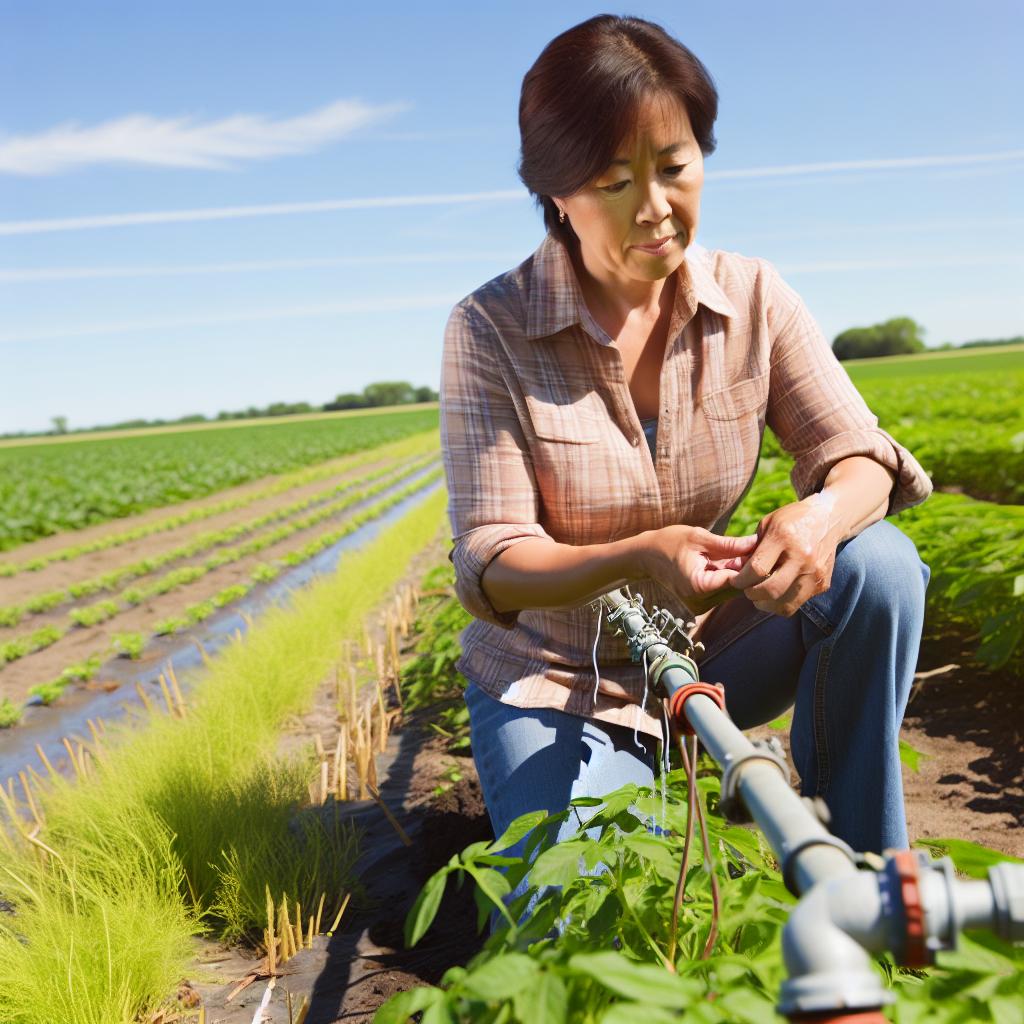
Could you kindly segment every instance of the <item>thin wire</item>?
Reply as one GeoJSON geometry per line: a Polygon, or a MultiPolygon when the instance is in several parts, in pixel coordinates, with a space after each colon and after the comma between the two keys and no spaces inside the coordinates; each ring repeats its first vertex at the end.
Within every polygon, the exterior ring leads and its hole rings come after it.
{"type": "Polygon", "coordinates": [[[596,707],[597,698],[599,683],[599,675],[597,661],[597,649],[600,636],[603,611],[603,602],[598,602],[598,611],[597,630],[595,635],[592,654],[595,679],[592,701],[592,705],[596,707]]]}

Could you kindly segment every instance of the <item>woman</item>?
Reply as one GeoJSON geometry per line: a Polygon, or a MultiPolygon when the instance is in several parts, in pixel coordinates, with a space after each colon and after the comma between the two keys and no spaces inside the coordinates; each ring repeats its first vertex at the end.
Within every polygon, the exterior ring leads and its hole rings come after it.
{"type": "MultiPolygon", "coordinates": [[[[928,572],[909,539],[883,517],[926,499],[932,484],[912,455],[879,427],[799,297],[768,261],[696,245],[704,157],[715,149],[716,90],[702,62],[657,24],[602,14],[554,38],[524,78],[520,105],[521,179],[542,208],[548,233],[530,259],[478,288],[454,307],[446,327],[441,390],[442,432],[458,596],[475,618],[461,637],[474,753],[495,834],[527,810],[560,811],[577,795],[599,796],[630,781],[650,786],[662,718],[645,701],[642,667],[631,664],[623,639],[602,631],[593,598],[623,584],[683,618],[706,645],[701,677],[724,684],[730,714],[742,729],[770,720],[795,703],[790,742],[803,793],[825,798],[836,834],[860,851],[907,846],[897,737],[918,653],[928,572]],[[755,536],[720,536],[753,478],[766,423],[796,460],[791,479],[799,499],[764,516],[755,536]]],[[[580,824],[570,816],[562,835],[580,824]]]]}

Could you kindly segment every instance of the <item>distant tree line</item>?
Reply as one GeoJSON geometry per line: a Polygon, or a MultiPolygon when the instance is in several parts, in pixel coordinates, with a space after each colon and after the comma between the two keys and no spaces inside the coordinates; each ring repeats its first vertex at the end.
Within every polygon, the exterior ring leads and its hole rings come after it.
{"type": "Polygon", "coordinates": [[[159,426],[283,416],[350,409],[357,409],[438,401],[438,392],[428,386],[417,387],[405,381],[369,383],[360,393],[345,393],[337,395],[335,399],[322,405],[316,405],[306,402],[274,402],[264,407],[251,406],[238,411],[221,411],[211,418],[201,414],[189,414],[173,419],[134,419],[70,430],[66,416],[55,416],[50,419],[53,426],[50,431],[23,431],[0,434],[4,438],[27,437],[48,434],[84,433],[96,431],[131,429],[159,426]]]}
{"type": "MultiPolygon", "coordinates": [[[[926,350],[923,338],[925,328],[909,317],[898,317],[867,327],[855,327],[840,333],[832,343],[833,352],[840,361],[919,353],[926,350]]],[[[956,344],[949,342],[930,347],[927,351],[941,351],[988,346],[998,346],[1024,343],[1024,335],[1016,337],[992,340],[977,340],[956,344]]]]}

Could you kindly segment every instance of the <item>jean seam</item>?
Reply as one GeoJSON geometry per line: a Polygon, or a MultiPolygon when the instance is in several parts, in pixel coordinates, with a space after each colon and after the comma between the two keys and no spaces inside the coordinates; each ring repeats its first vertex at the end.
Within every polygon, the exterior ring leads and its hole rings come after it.
{"type": "Polygon", "coordinates": [[[826,695],[828,670],[832,648],[831,644],[823,643],[819,654],[816,672],[813,699],[813,730],[817,771],[817,777],[814,795],[822,795],[827,791],[830,781],[830,763],[828,747],[826,716],[826,695]]]}
{"type": "Polygon", "coordinates": [[[831,635],[836,628],[827,617],[812,604],[813,598],[805,602],[799,609],[811,620],[814,625],[823,631],[827,635],[831,635]]]}

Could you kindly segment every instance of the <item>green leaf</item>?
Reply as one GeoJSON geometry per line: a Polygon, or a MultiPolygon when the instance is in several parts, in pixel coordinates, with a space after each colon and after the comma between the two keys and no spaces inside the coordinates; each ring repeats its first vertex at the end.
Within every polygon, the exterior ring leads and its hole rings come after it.
{"type": "Polygon", "coordinates": [[[410,1016],[444,999],[444,993],[436,988],[419,987],[395,994],[379,1007],[373,1019],[373,1024],[406,1024],[410,1016]]]}
{"type": "Polygon", "coordinates": [[[407,949],[415,946],[432,924],[441,903],[450,867],[446,865],[433,874],[424,885],[406,919],[405,926],[405,941],[407,949]]]}
{"type": "Polygon", "coordinates": [[[918,773],[920,769],[920,764],[921,760],[926,759],[929,755],[917,750],[904,740],[899,739],[899,754],[901,763],[909,768],[913,772],[918,773]]]}
{"type": "Polygon", "coordinates": [[[516,818],[505,831],[489,848],[489,853],[497,853],[514,845],[548,816],[544,810],[536,810],[516,818]]]}
{"type": "Polygon", "coordinates": [[[533,984],[520,990],[515,997],[515,1014],[520,1020],[534,1024],[559,1024],[567,1020],[568,1002],[568,994],[565,984],[559,975],[551,971],[542,971],[533,984]]]}
{"type": "Polygon", "coordinates": [[[680,867],[680,860],[666,841],[649,833],[644,832],[627,835],[623,842],[624,846],[636,853],[656,871],[663,878],[671,880],[677,878],[680,867]]]}
{"type": "Polygon", "coordinates": [[[927,849],[935,856],[948,855],[958,871],[975,878],[985,878],[990,867],[1001,862],[1024,863],[1023,860],[962,839],[929,838],[916,841],[913,845],[927,849]]]}
{"type": "Polygon", "coordinates": [[[682,978],[652,964],[631,961],[617,952],[606,951],[595,953],[582,953],[572,956],[569,962],[570,968],[591,977],[612,992],[627,998],[659,1006],[683,1009],[702,997],[702,989],[699,983],[682,978]]]}
{"type": "Polygon", "coordinates": [[[581,876],[580,861],[588,847],[596,845],[588,836],[582,839],[563,841],[544,851],[537,857],[529,873],[530,883],[534,886],[554,885],[565,886],[581,876]]]}
{"type": "Polygon", "coordinates": [[[525,954],[510,952],[493,958],[471,972],[463,979],[462,986],[465,992],[480,999],[488,1001],[509,999],[533,981],[540,968],[537,962],[525,954]]]}
{"type": "Polygon", "coordinates": [[[736,1024],[767,1024],[774,1020],[783,1020],[775,1012],[775,1000],[748,986],[737,985],[724,993],[714,1003],[715,1008],[723,1013],[725,1019],[736,1024]]]}
{"type": "Polygon", "coordinates": [[[681,1018],[677,1015],[662,1009],[642,1003],[618,1003],[610,1007],[600,1019],[600,1024],[678,1024],[681,1018]]]}
{"type": "Polygon", "coordinates": [[[475,880],[479,888],[490,901],[502,914],[508,921],[511,926],[515,923],[509,914],[503,902],[503,897],[511,891],[510,885],[504,874],[489,868],[482,869],[467,865],[467,869],[475,880]]]}

